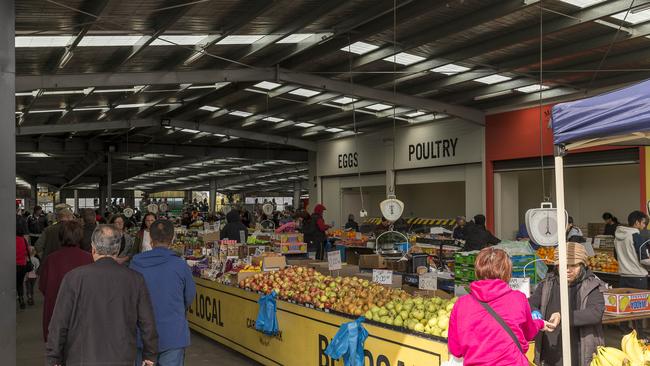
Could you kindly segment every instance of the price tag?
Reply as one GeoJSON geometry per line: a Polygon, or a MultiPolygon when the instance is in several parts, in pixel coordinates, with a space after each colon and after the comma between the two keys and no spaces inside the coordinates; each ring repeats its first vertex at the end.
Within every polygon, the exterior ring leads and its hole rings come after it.
{"type": "Polygon", "coordinates": [[[433,291],[437,290],[437,283],[438,278],[429,274],[425,274],[427,275],[420,275],[419,280],[418,288],[421,290],[433,290],[433,291]]]}
{"type": "Polygon", "coordinates": [[[209,231],[210,229],[210,223],[208,222],[204,222],[204,229],[205,231],[209,231]]]}
{"type": "Polygon", "coordinates": [[[240,230],[239,232],[240,238],[240,243],[245,244],[246,244],[246,234],[244,230],[240,230]]]}
{"type": "Polygon", "coordinates": [[[518,291],[519,291],[525,294],[527,298],[530,296],[530,278],[516,278],[512,277],[509,284],[511,288],[512,289],[518,291]]]}
{"type": "Polygon", "coordinates": [[[330,271],[339,270],[342,268],[341,259],[341,254],[339,250],[334,250],[336,251],[332,251],[328,252],[328,266],[330,271]]]}
{"type": "Polygon", "coordinates": [[[373,269],[373,282],[386,285],[392,285],[393,281],[392,277],[393,271],[391,270],[387,270],[373,269]]]}

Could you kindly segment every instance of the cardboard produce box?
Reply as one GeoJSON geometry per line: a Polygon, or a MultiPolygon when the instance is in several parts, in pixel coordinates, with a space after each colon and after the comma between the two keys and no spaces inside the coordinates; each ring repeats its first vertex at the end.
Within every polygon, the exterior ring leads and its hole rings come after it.
{"type": "Polygon", "coordinates": [[[198,234],[205,244],[206,243],[212,242],[221,240],[220,239],[220,232],[218,231],[203,231],[198,234]]]}
{"type": "Polygon", "coordinates": [[[287,265],[296,266],[302,266],[307,267],[314,263],[318,263],[321,261],[314,259],[305,258],[293,259],[289,258],[288,260],[287,258],[287,265]]]}
{"type": "Polygon", "coordinates": [[[263,271],[267,271],[283,269],[286,267],[286,257],[280,255],[278,256],[257,256],[252,258],[251,263],[253,265],[262,267],[263,271]]]}
{"type": "Polygon", "coordinates": [[[368,254],[366,255],[362,255],[359,257],[359,261],[358,265],[360,269],[386,269],[386,264],[384,259],[381,255],[377,254],[368,254]]]}
{"type": "Polygon", "coordinates": [[[246,279],[252,277],[257,274],[259,274],[262,272],[238,272],[237,275],[237,284],[241,281],[246,279]]]}
{"type": "Polygon", "coordinates": [[[405,284],[402,287],[403,290],[410,294],[414,296],[420,296],[428,298],[433,297],[438,297],[444,299],[451,299],[453,296],[445,291],[441,290],[421,290],[417,287],[412,286],[405,284]]]}
{"type": "Polygon", "coordinates": [[[650,298],[650,291],[628,288],[607,289],[604,294],[605,302],[605,313],[614,314],[625,314],[646,312],[650,311],[649,296],[650,298]]]}
{"type": "Polygon", "coordinates": [[[359,267],[355,265],[343,264],[342,265],[340,270],[332,271],[330,274],[328,262],[314,262],[307,266],[313,268],[320,273],[324,275],[341,276],[346,277],[350,277],[355,276],[359,274],[359,267]]]}

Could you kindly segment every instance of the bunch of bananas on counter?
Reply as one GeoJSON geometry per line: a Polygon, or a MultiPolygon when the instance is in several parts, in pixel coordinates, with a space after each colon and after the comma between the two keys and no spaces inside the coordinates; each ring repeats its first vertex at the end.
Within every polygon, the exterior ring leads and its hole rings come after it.
{"type": "Polygon", "coordinates": [[[246,265],[246,266],[242,268],[239,272],[261,272],[261,266],[246,265]]]}
{"type": "Polygon", "coordinates": [[[591,363],[591,366],[641,366],[650,365],[650,352],[644,343],[638,340],[636,331],[634,330],[622,338],[621,345],[622,350],[611,347],[607,347],[599,346],[595,354],[591,363]]]}

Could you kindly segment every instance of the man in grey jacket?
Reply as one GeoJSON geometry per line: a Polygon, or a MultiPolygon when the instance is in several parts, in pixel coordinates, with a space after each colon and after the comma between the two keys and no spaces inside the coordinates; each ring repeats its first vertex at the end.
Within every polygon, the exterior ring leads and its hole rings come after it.
{"type": "Polygon", "coordinates": [[[138,327],[142,336],[144,360],[143,365],[152,366],[156,360],[158,340],[152,306],[144,279],[140,274],[117,263],[115,259],[120,247],[122,233],[111,225],[99,225],[92,235],[92,252],[95,263],[77,268],[66,274],[61,285],[49,328],[49,334],[46,346],[47,366],[60,365],[134,365],[136,358],[136,336],[138,327]]]}
{"type": "Polygon", "coordinates": [[[615,235],[615,246],[616,254],[619,264],[619,272],[621,276],[619,286],[625,288],[647,289],[648,282],[647,278],[648,272],[646,268],[641,265],[640,260],[648,257],[646,253],[650,249],[650,245],[643,246],[643,239],[640,234],[640,230],[644,229],[644,225],[648,217],[642,211],[634,211],[628,215],[628,222],[629,226],[618,226],[615,235]]]}

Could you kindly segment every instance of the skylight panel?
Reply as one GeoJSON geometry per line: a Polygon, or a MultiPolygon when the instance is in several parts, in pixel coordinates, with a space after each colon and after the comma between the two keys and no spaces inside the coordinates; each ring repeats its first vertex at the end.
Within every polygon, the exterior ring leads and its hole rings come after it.
{"type": "Polygon", "coordinates": [[[497,74],[493,74],[495,75],[491,75],[473,80],[484,84],[494,84],[499,83],[505,81],[511,80],[513,78],[497,74]]]}
{"type": "Polygon", "coordinates": [[[192,129],[181,129],[180,131],[182,132],[195,134],[200,133],[200,131],[192,129]]]}
{"type": "Polygon", "coordinates": [[[464,72],[469,70],[470,68],[464,66],[458,65],[452,63],[450,64],[444,65],[430,70],[430,71],[444,74],[449,76],[464,72]]]}
{"type": "Polygon", "coordinates": [[[312,97],[321,93],[320,91],[311,90],[309,89],[299,88],[289,92],[289,94],[301,96],[306,97],[312,97]]]}
{"type": "Polygon", "coordinates": [[[119,109],[138,108],[150,106],[152,104],[144,103],[138,103],[134,104],[121,104],[116,106],[116,107],[114,108],[119,109]]]}
{"type": "Polygon", "coordinates": [[[605,0],[561,0],[561,1],[578,7],[583,8],[589,7],[602,2],[607,1],[605,0]]]}
{"type": "Polygon", "coordinates": [[[253,113],[249,113],[249,112],[235,110],[231,112],[228,114],[240,117],[248,117],[253,115],[253,113]]]}
{"type": "Polygon", "coordinates": [[[281,44],[292,43],[298,43],[314,35],[314,33],[295,33],[297,34],[292,34],[282,39],[275,43],[281,44]]]}
{"type": "Polygon", "coordinates": [[[315,124],[305,122],[302,122],[295,124],[296,127],[305,128],[313,127],[314,125],[315,124]]]}
{"type": "Polygon", "coordinates": [[[346,105],[357,101],[359,99],[347,97],[342,97],[337,99],[332,100],[333,103],[341,104],[342,105],[346,105]]]}
{"type": "Polygon", "coordinates": [[[264,81],[261,82],[256,84],[255,83],[254,87],[266,90],[272,90],[277,88],[281,86],[281,84],[272,82],[264,81]]]}
{"type": "Polygon", "coordinates": [[[29,112],[30,114],[49,113],[61,113],[65,111],[64,109],[48,109],[44,110],[30,110],[29,112]]]}
{"type": "Polygon", "coordinates": [[[33,92],[29,91],[31,92],[19,92],[15,93],[15,96],[32,96],[33,94],[33,92]]]}
{"type": "Polygon", "coordinates": [[[70,41],[72,37],[68,35],[69,36],[19,36],[15,37],[15,48],[23,48],[30,47],[34,48],[51,47],[63,47],[67,46],[70,41]]]}
{"type": "Polygon", "coordinates": [[[415,111],[417,112],[413,112],[405,114],[406,117],[413,118],[421,116],[426,114],[425,112],[421,111],[415,111]]]}
{"type": "Polygon", "coordinates": [[[109,109],[108,107],[102,106],[98,106],[94,107],[83,107],[75,108],[72,110],[76,112],[85,111],[104,111],[109,109]]]}
{"type": "Polygon", "coordinates": [[[77,94],[85,94],[85,90],[53,90],[49,91],[45,91],[44,90],[43,95],[58,95],[77,94]]]}
{"type": "Polygon", "coordinates": [[[198,89],[219,89],[231,83],[229,82],[218,82],[214,84],[204,85],[194,85],[189,87],[188,89],[193,89],[191,90],[198,89]]]}
{"type": "Polygon", "coordinates": [[[650,20],[650,8],[646,7],[642,7],[640,8],[631,10],[626,16],[627,11],[626,11],[612,15],[613,18],[633,24],[637,24],[646,22],[650,20]]]}
{"type": "Polygon", "coordinates": [[[383,60],[391,62],[394,62],[403,65],[409,65],[425,60],[425,58],[420,56],[415,55],[403,52],[402,52],[395,55],[384,58],[383,60]]]}
{"type": "Polygon", "coordinates": [[[226,37],[216,44],[223,45],[247,44],[252,44],[264,37],[266,35],[232,35],[226,37]]]}
{"type": "Polygon", "coordinates": [[[109,93],[128,92],[139,92],[145,86],[135,86],[130,88],[112,89],[102,89],[104,90],[96,89],[94,91],[94,93],[109,93]]]}
{"type": "Polygon", "coordinates": [[[142,36],[140,35],[117,35],[113,36],[87,36],[83,37],[78,46],[81,47],[98,47],[121,46],[134,46],[142,36]]]}
{"type": "Polygon", "coordinates": [[[266,121],[276,123],[284,121],[284,119],[275,117],[267,117],[262,120],[266,121]]]}
{"type": "Polygon", "coordinates": [[[369,109],[375,111],[383,111],[387,109],[392,108],[392,106],[380,103],[379,103],[368,106],[367,106],[364,108],[369,109]]]}
{"type": "Polygon", "coordinates": [[[374,45],[364,42],[359,41],[347,46],[341,48],[341,50],[352,53],[362,55],[366,53],[370,52],[380,47],[375,45],[374,45]]]}
{"type": "Polygon", "coordinates": [[[219,107],[209,106],[210,105],[205,105],[201,107],[198,109],[210,112],[214,112],[220,109],[219,107]]]}
{"type": "Polygon", "coordinates": [[[153,41],[150,45],[153,46],[160,46],[183,45],[195,45],[208,36],[206,35],[163,35],[153,41]]]}
{"type": "Polygon", "coordinates": [[[328,128],[324,130],[327,132],[334,133],[342,132],[344,130],[340,128],[328,128]]]}
{"type": "Polygon", "coordinates": [[[534,85],[531,85],[515,89],[516,90],[520,92],[527,93],[537,92],[549,89],[551,87],[544,85],[536,84],[532,84],[534,85]]]}

